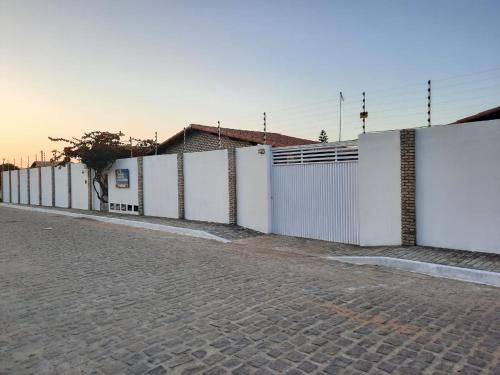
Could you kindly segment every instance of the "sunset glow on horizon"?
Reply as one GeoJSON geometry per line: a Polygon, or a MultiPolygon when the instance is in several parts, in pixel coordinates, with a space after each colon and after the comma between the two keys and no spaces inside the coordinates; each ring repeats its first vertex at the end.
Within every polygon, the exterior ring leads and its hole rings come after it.
{"type": "Polygon", "coordinates": [[[425,125],[427,113],[427,79],[433,79],[433,120],[435,124],[445,124],[500,104],[500,53],[498,17],[500,6],[498,1],[351,2],[329,1],[152,1],[26,1],[0,0],[0,158],[17,162],[22,158],[24,166],[43,150],[47,154],[63,145],[50,142],[47,137],[78,137],[91,130],[119,131],[136,138],[153,138],[156,130],[161,142],[191,123],[214,125],[220,120],[223,127],[262,130],[262,112],[268,113],[268,131],[316,140],[322,128],[327,131],[331,141],[337,140],[339,119],[338,94],[342,90],[345,98],[342,114],[343,139],[354,139],[362,131],[359,116],[362,92],[367,91],[367,132],[425,125]]]}

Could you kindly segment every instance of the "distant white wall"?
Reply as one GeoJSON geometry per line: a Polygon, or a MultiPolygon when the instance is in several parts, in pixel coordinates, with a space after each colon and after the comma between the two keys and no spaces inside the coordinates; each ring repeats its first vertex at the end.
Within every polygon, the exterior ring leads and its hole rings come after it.
{"type": "Polygon", "coordinates": [[[88,170],[84,164],[71,164],[71,207],[77,209],[88,210],[88,189],[89,185],[88,176],[88,170]]]}
{"type": "Polygon", "coordinates": [[[28,169],[24,169],[20,170],[20,203],[23,204],[28,204],[28,169]]]}
{"type": "Polygon", "coordinates": [[[249,228],[265,233],[271,233],[271,169],[270,171],[271,150],[269,146],[253,146],[255,147],[236,148],[236,176],[237,198],[237,224],[241,226],[249,228]],[[259,150],[264,150],[264,154],[259,153],[259,150]]]}
{"type": "Polygon", "coordinates": [[[42,196],[42,205],[45,206],[52,206],[52,176],[51,167],[42,167],[41,170],[41,174],[42,196]]]}
{"type": "Polygon", "coordinates": [[[8,203],[10,203],[10,194],[9,177],[9,173],[8,171],[4,171],[3,173],[2,171],[2,201],[8,203]]]}
{"type": "Polygon", "coordinates": [[[118,212],[130,214],[138,214],[138,189],[138,181],[137,158],[130,158],[117,160],[108,173],[108,192],[109,212],[118,212]],[[115,173],[116,169],[129,169],[129,188],[116,188],[116,177],[115,173]],[[121,208],[118,211],[117,207],[121,208]],[[124,206],[125,210],[122,209],[124,206]]]}
{"type": "Polygon", "coordinates": [[[416,129],[416,186],[417,244],[424,245],[496,253],[500,255],[500,120],[487,121],[416,129]]]}
{"type": "Polygon", "coordinates": [[[30,179],[30,204],[33,205],[39,205],[39,173],[38,168],[31,168],[33,169],[29,169],[30,179]]]}
{"type": "Polygon", "coordinates": [[[184,180],[185,202],[185,219],[214,222],[229,223],[229,204],[228,181],[228,150],[217,150],[208,152],[188,153],[184,154],[184,180]]]}
{"type": "Polygon", "coordinates": [[[18,178],[19,170],[13,170],[15,171],[11,171],[11,190],[12,188],[11,202],[16,204],[19,203],[19,193],[18,178]]]}
{"type": "Polygon", "coordinates": [[[360,134],[359,141],[359,177],[360,245],[368,246],[383,245],[401,245],[401,197],[400,174],[400,131],[391,131],[389,132],[360,134]]]}
{"type": "Polygon", "coordinates": [[[68,169],[66,165],[64,166],[59,166],[54,168],[55,178],[54,176],[55,186],[55,207],[61,207],[66,208],[69,206],[68,197],[69,194],[68,189],[68,169]]]}
{"type": "Polygon", "coordinates": [[[143,157],[143,183],[144,205],[144,215],[153,216],[174,218],[178,218],[178,190],[177,167],[177,154],[171,154],[169,155],[163,155],[143,157]]]}

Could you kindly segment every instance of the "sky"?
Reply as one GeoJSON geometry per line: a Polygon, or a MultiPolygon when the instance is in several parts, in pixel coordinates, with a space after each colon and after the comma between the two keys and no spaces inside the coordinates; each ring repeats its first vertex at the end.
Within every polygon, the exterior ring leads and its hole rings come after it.
{"type": "Polygon", "coordinates": [[[223,127],[262,130],[262,113],[267,112],[267,130],[315,140],[324,128],[333,142],[339,138],[339,91],[343,92],[345,100],[342,104],[342,139],[355,139],[361,131],[360,113],[362,92],[366,91],[367,132],[427,125],[427,80],[432,79],[432,124],[445,124],[500,104],[500,0],[347,1],[295,0],[210,1],[42,0],[0,0],[0,158],[25,164],[43,149],[47,154],[63,145],[50,142],[47,137],[77,137],[91,130],[121,131],[135,138],[153,138],[156,130],[161,142],[191,123],[214,125],[219,121],[223,127]]]}

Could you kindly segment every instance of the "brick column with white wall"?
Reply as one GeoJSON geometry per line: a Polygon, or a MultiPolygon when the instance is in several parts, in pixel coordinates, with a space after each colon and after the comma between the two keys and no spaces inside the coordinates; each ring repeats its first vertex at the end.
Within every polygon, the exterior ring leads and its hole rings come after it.
{"type": "Polygon", "coordinates": [[[144,215],[144,188],[143,167],[143,157],[138,157],[137,160],[138,182],[138,214],[140,215],[144,215]]]}
{"type": "Polygon", "coordinates": [[[185,212],[184,199],[185,195],[184,188],[184,156],[182,152],[177,155],[177,170],[178,192],[178,215],[179,219],[185,219],[185,212]]]}
{"type": "Polygon", "coordinates": [[[414,246],[416,243],[416,204],[415,200],[416,192],[415,155],[415,129],[404,129],[400,131],[401,176],[401,234],[402,244],[406,246],[414,246]]]}
{"type": "Polygon", "coordinates": [[[229,224],[233,225],[237,224],[237,216],[236,183],[236,157],[235,148],[228,148],[228,181],[229,203],[229,224]]]}

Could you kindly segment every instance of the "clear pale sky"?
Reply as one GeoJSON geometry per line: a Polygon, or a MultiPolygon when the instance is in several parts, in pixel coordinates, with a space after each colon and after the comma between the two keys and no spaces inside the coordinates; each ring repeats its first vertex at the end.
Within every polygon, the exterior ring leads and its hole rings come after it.
{"type": "Polygon", "coordinates": [[[48,153],[55,147],[46,136],[80,136],[84,131],[99,130],[122,131],[134,137],[152,138],[156,130],[162,141],[192,122],[213,125],[220,119],[222,126],[262,130],[262,111],[268,112],[268,130],[316,140],[321,129],[326,129],[332,141],[338,137],[338,91],[343,90],[343,139],[355,139],[361,130],[359,116],[362,90],[367,92],[368,131],[426,125],[426,80],[433,79],[433,123],[446,123],[500,104],[500,1],[444,1],[274,1],[270,0],[234,1],[104,1],[0,0],[0,158],[25,160],[44,150],[48,153]]]}

